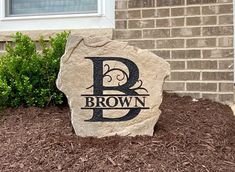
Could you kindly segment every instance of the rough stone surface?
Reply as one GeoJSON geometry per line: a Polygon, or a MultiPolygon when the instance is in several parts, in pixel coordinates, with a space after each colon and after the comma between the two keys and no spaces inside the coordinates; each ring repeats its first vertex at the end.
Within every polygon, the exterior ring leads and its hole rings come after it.
{"type": "MultiPolygon", "coordinates": [[[[110,28],[105,29],[101,28],[102,29],[81,29],[71,30],[67,30],[65,31],[70,31],[72,35],[73,34],[83,35],[90,36],[104,36],[110,38],[112,38],[113,30],[114,29],[110,28]]],[[[59,33],[63,32],[64,30],[31,30],[27,31],[20,31],[22,33],[27,35],[32,39],[36,41],[38,41],[42,35],[45,40],[49,40],[50,37],[54,36],[59,33]]],[[[3,31],[0,35],[0,41],[3,42],[8,41],[12,41],[12,35],[19,31],[3,31]]]]}
{"type": "Polygon", "coordinates": [[[235,104],[230,104],[230,106],[233,112],[234,117],[235,115],[235,104]]]}
{"type": "Polygon", "coordinates": [[[126,136],[145,135],[153,135],[153,129],[158,119],[161,112],[159,108],[162,101],[162,90],[164,79],[170,72],[169,64],[165,61],[151,52],[127,45],[127,43],[117,41],[113,41],[107,38],[97,37],[88,37],[84,38],[76,35],[71,35],[68,41],[65,53],[61,60],[60,70],[57,81],[57,87],[66,94],[71,111],[72,124],[77,135],[84,137],[89,136],[102,137],[116,135],[126,136]],[[124,99],[130,102],[129,106],[121,103],[124,99]]]}

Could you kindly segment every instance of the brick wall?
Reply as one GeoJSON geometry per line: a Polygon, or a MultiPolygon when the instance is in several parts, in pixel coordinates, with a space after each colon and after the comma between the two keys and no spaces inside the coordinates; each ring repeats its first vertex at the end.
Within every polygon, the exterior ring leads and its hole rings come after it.
{"type": "Polygon", "coordinates": [[[118,40],[127,41],[132,45],[145,49],[149,49],[154,53],[165,59],[170,63],[172,71],[171,75],[167,80],[164,86],[164,89],[171,92],[175,92],[181,95],[189,95],[198,98],[209,98],[218,101],[225,102],[227,101],[232,102],[234,98],[233,85],[233,7],[232,0],[116,0],[116,26],[113,37],[118,40]]]}
{"type": "MultiPolygon", "coordinates": [[[[96,28],[94,29],[81,29],[75,30],[77,29],[70,30],[66,29],[66,30],[29,30],[25,31],[21,30],[15,31],[6,31],[0,32],[0,56],[4,54],[5,52],[5,50],[6,42],[10,43],[12,40],[12,34],[13,36],[16,32],[20,32],[28,36],[37,43],[41,37],[42,35],[45,40],[49,40],[49,37],[52,37],[57,36],[55,35],[64,31],[70,32],[72,34],[78,34],[88,36],[95,36],[93,35],[99,36],[103,36],[112,39],[113,29],[111,28],[104,28],[106,29],[100,28],[96,28]]],[[[39,48],[39,44],[35,44],[38,45],[39,48]]]]}

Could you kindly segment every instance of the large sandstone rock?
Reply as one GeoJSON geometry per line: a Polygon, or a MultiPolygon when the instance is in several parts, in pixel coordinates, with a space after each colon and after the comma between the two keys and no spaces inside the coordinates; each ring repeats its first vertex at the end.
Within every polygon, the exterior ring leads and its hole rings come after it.
{"type": "Polygon", "coordinates": [[[79,36],[74,35],[69,37],[65,53],[61,60],[60,70],[57,81],[57,87],[67,96],[71,112],[72,124],[77,135],[82,137],[91,136],[100,137],[116,135],[126,136],[145,135],[153,135],[153,130],[161,112],[159,108],[162,101],[162,88],[165,77],[170,74],[170,68],[167,62],[149,51],[129,46],[123,42],[113,41],[107,38],[93,37],[88,37],[84,38],[79,36]]]}

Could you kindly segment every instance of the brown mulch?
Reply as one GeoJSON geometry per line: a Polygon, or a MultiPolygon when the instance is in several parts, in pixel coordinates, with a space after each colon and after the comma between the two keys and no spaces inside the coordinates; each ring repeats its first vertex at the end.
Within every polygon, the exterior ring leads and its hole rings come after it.
{"type": "Polygon", "coordinates": [[[72,130],[69,119],[69,111],[68,107],[59,108],[57,107],[51,107],[43,109],[37,108],[29,108],[7,109],[1,113],[0,122],[0,172],[11,171],[70,171],[158,171],[190,171],[207,172],[216,171],[230,172],[235,171],[235,119],[229,107],[209,100],[200,100],[196,103],[189,97],[180,97],[174,94],[169,94],[165,93],[163,102],[161,106],[162,114],[155,128],[155,132],[153,137],[112,137],[99,139],[93,138],[81,138],[76,136],[72,130]]]}

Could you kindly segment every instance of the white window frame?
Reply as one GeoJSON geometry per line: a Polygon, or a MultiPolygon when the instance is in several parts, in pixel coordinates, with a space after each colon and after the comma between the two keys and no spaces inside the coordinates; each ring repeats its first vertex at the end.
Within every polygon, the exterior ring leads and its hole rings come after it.
{"type": "Polygon", "coordinates": [[[98,9],[97,13],[77,14],[59,14],[47,15],[29,16],[6,16],[6,0],[0,0],[0,31],[10,31],[33,30],[49,30],[72,29],[81,29],[92,28],[90,29],[99,28],[115,28],[114,13],[115,9],[114,8],[115,4],[115,0],[98,0],[98,9]]]}
{"type": "Polygon", "coordinates": [[[62,18],[77,17],[83,17],[98,16],[102,16],[102,8],[103,0],[98,0],[98,6],[97,13],[90,13],[74,14],[45,14],[41,14],[37,16],[36,15],[18,16],[6,16],[6,1],[8,0],[2,0],[2,5],[1,5],[3,8],[3,19],[1,20],[16,20],[33,19],[44,19],[55,18],[59,18],[64,17],[62,18]]]}

